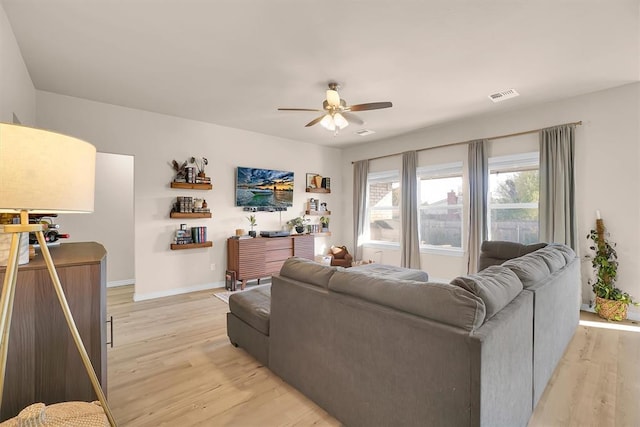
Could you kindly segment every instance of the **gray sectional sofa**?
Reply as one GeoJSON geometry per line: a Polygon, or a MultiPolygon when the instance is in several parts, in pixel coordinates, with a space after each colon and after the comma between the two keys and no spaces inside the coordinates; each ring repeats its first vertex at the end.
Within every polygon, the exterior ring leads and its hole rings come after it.
{"type": "Polygon", "coordinates": [[[383,271],[348,271],[294,258],[287,260],[278,275],[273,277],[267,317],[269,322],[252,326],[252,307],[264,311],[267,300],[252,291],[231,295],[228,332],[231,342],[244,348],[281,377],[347,426],[525,426],[539,397],[577,326],[580,285],[578,260],[572,250],[562,245],[550,245],[499,266],[491,266],[477,274],[454,279],[450,284],[398,278],[383,271]]]}

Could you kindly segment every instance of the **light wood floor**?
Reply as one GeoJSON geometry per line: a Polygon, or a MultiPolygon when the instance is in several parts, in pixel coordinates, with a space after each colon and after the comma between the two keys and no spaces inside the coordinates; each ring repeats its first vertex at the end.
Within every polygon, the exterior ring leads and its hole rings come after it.
{"type": "MultiPolygon", "coordinates": [[[[108,400],[120,427],[137,426],[338,426],[338,422],[241,350],[231,346],[226,335],[225,316],[229,306],[213,296],[213,290],[134,303],[132,286],[108,289],[108,314],[114,317],[114,348],[108,350],[108,400]]],[[[529,427],[574,426],[640,426],[640,333],[580,326],[531,419],[529,427]]],[[[583,319],[596,320],[590,313],[583,313],[583,319]]]]}

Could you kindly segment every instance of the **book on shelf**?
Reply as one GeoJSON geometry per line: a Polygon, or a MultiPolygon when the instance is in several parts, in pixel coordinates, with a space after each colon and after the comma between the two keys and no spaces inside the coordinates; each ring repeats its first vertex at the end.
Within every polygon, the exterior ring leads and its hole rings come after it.
{"type": "Polygon", "coordinates": [[[189,230],[176,230],[175,235],[174,242],[177,244],[189,244],[193,243],[192,235],[191,234],[189,230]]]}
{"type": "Polygon", "coordinates": [[[193,241],[193,243],[203,243],[207,241],[207,227],[205,226],[200,226],[198,227],[191,227],[191,237],[193,241]]]}

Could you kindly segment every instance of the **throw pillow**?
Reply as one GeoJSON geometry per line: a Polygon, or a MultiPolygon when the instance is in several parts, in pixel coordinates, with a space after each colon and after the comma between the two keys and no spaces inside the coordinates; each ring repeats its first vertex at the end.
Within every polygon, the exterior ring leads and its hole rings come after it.
{"type": "Polygon", "coordinates": [[[331,248],[331,252],[336,259],[344,259],[345,256],[347,252],[345,247],[340,247],[332,246],[331,248]]]}

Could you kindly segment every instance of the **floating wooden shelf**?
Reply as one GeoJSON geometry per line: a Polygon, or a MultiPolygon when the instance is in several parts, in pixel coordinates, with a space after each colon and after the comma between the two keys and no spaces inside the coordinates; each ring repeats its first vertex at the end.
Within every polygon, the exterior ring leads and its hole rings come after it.
{"type": "Polygon", "coordinates": [[[326,188],[306,188],[306,192],[313,193],[331,193],[331,190],[326,188]]]}
{"type": "Polygon", "coordinates": [[[306,215],[323,215],[321,216],[328,215],[326,216],[331,215],[331,211],[314,211],[306,210],[306,215]]]}
{"type": "Polygon", "coordinates": [[[211,218],[212,216],[211,212],[198,212],[194,213],[182,212],[175,212],[173,210],[170,214],[170,217],[173,218],[187,219],[188,218],[211,218]]]}
{"type": "Polygon", "coordinates": [[[327,236],[331,236],[331,232],[320,232],[316,233],[312,233],[313,236],[320,236],[318,237],[327,236]]]}
{"type": "Polygon", "coordinates": [[[187,189],[204,190],[210,190],[213,188],[212,184],[194,183],[193,183],[171,182],[171,188],[187,189]]]}
{"type": "Polygon", "coordinates": [[[177,250],[190,249],[201,248],[212,247],[213,245],[214,244],[210,241],[206,241],[208,242],[199,243],[183,244],[171,244],[171,250],[177,250]]]}

